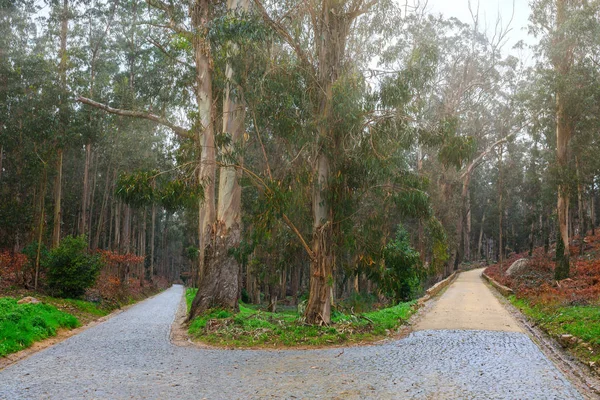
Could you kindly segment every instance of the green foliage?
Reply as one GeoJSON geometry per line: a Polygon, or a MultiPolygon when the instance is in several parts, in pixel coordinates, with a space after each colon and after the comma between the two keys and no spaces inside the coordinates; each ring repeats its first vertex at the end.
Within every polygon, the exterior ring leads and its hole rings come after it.
{"type": "Polygon", "coordinates": [[[191,208],[197,205],[198,201],[203,198],[203,189],[201,185],[194,184],[187,179],[181,179],[178,177],[171,179],[167,179],[159,172],[155,170],[149,171],[138,171],[131,173],[121,173],[118,178],[116,186],[116,195],[129,205],[136,207],[141,207],[157,203],[171,211],[176,211],[185,208],[191,208]]]}
{"type": "Polygon", "coordinates": [[[54,307],[46,304],[17,304],[17,300],[12,298],[0,298],[0,358],[9,354],[24,349],[30,346],[35,342],[55,335],[59,328],[64,328],[71,329],[79,326],[79,322],[74,316],[58,310],[54,307]]]}
{"type": "Polygon", "coordinates": [[[83,295],[86,289],[93,285],[100,271],[102,264],[101,258],[99,254],[89,254],[87,251],[87,241],[85,236],[74,237],[72,236],[67,236],[61,242],[59,246],[51,250],[46,264],[47,270],[47,281],[50,291],[61,297],[78,297],[83,295]]]}
{"type": "Polygon", "coordinates": [[[376,277],[383,293],[392,298],[397,302],[412,300],[422,291],[422,281],[426,277],[426,273],[421,265],[419,253],[411,247],[409,235],[403,227],[399,226],[396,234],[396,238],[388,243],[385,247],[383,254],[384,259],[376,277]]]}
{"type": "MultiPolygon", "coordinates": [[[[374,340],[386,336],[408,320],[415,310],[413,301],[396,306],[362,314],[346,314],[339,312],[334,312],[332,316],[332,324],[328,326],[316,326],[306,325],[296,310],[273,313],[263,311],[251,306],[240,303],[240,312],[234,315],[228,311],[220,310],[212,310],[192,321],[189,328],[190,334],[196,339],[212,344],[226,346],[249,347],[296,346],[319,346],[358,342],[366,340],[374,340]]],[[[196,289],[187,289],[186,296],[189,305],[196,289]]]]}
{"type": "Polygon", "coordinates": [[[477,144],[474,138],[469,136],[465,137],[461,136],[455,136],[447,139],[439,151],[438,155],[439,159],[446,168],[453,166],[458,170],[462,168],[464,164],[471,160],[477,148],[477,144]]]}

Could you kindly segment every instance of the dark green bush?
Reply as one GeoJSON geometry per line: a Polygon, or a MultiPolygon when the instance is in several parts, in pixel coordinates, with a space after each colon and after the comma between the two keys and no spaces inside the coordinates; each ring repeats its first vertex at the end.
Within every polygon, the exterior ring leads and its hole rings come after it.
{"type": "Polygon", "coordinates": [[[399,226],[397,231],[396,238],[387,244],[383,252],[384,262],[381,267],[378,279],[379,286],[386,296],[393,298],[397,302],[408,301],[417,297],[422,291],[422,283],[426,276],[426,272],[422,267],[419,253],[410,246],[410,242],[409,235],[403,227],[399,226]]]}
{"type": "Polygon", "coordinates": [[[89,254],[87,251],[87,242],[84,236],[74,237],[70,236],[64,238],[58,247],[51,250],[48,256],[46,265],[47,271],[47,280],[48,286],[51,292],[58,296],[71,298],[83,296],[85,290],[94,284],[102,265],[101,257],[97,254],[89,254]]]}

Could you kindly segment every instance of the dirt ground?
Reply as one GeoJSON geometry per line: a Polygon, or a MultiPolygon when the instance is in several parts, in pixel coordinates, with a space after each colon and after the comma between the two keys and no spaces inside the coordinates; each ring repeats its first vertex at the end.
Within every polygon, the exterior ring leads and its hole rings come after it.
{"type": "Polygon", "coordinates": [[[482,269],[476,269],[460,274],[456,281],[452,284],[436,303],[432,309],[418,321],[414,328],[416,330],[481,330],[517,332],[523,331],[517,322],[490,291],[481,278],[482,269]]]}

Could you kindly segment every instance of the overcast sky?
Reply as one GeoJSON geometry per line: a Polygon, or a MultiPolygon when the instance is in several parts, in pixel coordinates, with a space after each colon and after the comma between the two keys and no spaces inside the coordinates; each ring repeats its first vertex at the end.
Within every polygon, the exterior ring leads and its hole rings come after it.
{"type": "MultiPolygon", "coordinates": [[[[522,39],[527,43],[533,43],[535,40],[527,35],[527,28],[530,11],[528,0],[514,0],[514,17],[513,14],[513,0],[479,0],[479,13],[482,26],[487,26],[489,30],[493,31],[496,20],[499,14],[505,27],[513,17],[510,27],[513,28],[509,34],[509,39],[503,50],[508,53],[513,45],[522,39]],[[488,25],[483,25],[485,21],[488,25]]],[[[427,9],[434,14],[441,14],[447,17],[455,17],[464,22],[471,23],[472,19],[469,10],[469,0],[428,0],[427,9]]],[[[471,0],[472,9],[476,11],[478,0],[471,0]]]]}

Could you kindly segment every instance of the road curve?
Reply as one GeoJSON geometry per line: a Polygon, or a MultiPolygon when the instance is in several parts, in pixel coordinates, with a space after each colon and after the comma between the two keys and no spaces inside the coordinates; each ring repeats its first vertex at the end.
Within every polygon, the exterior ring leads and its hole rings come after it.
{"type": "Polygon", "coordinates": [[[381,399],[576,399],[583,398],[526,335],[519,332],[495,332],[479,330],[423,330],[413,333],[404,339],[374,346],[302,351],[207,350],[190,347],[176,347],[169,342],[170,327],[183,292],[182,286],[174,286],[163,293],[139,304],[105,322],[0,371],[0,399],[12,400],[25,399],[260,399],[268,398],[381,399]]]}

